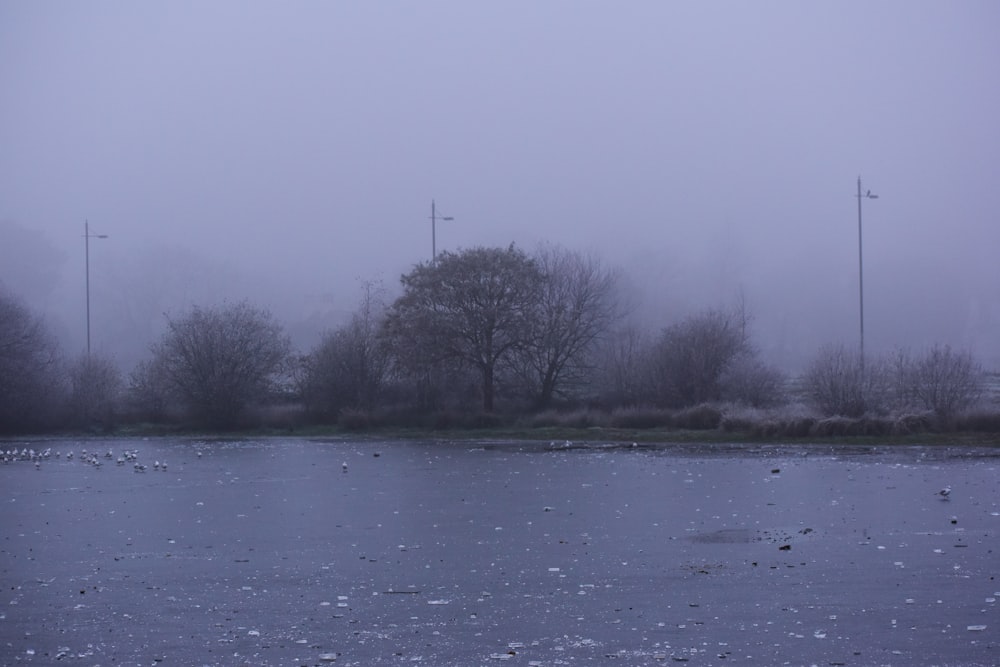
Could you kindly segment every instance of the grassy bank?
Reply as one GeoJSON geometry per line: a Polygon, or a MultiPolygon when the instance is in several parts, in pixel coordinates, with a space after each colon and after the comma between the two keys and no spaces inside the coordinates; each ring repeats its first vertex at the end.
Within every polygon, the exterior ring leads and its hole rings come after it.
{"type": "Polygon", "coordinates": [[[445,411],[429,412],[344,412],[335,424],[310,422],[303,413],[289,410],[252,414],[240,428],[217,432],[181,422],[162,423],[128,422],[106,429],[83,431],[63,431],[47,434],[62,437],[201,437],[215,439],[234,439],[272,436],[364,439],[505,440],[545,442],[668,443],[723,444],[810,443],[863,445],[890,444],[1000,446],[1000,413],[994,411],[970,413],[945,420],[928,413],[854,417],[817,417],[802,407],[777,410],[755,410],[731,404],[707,404],[681,410],[638,408],[611,410],[582,409],[563,411],[552,410],[530,415],[481,414],[445,411]]]}
{"type": "Polygon", "coordinates": [[[741,430],[673,428],[669,427],[633,428],[606,426],[590,426],[584,427],[560,425],[545,426],[501,425],[486,427],[459,427],[439,428],[416,426],[374,426],[360,430],[331,425],[251,428],[237,431],[213,432],[152,424],[140,424],[118,429],[105,434],[81,433],[62,435],[122,437],[200,437],[208,439],[237,439],[263,437],[339,438],[361,440],[398,439],[452,441],[527,441],[545,443],[627,443],[651,444],[666,443],[689,444],[816,444],[835,445],[944,445],[1000,447],[1000,433],[973,431],[866,434],[809,434],[791,435],[779,433],[764,435],[759,431],[741,430]]]}

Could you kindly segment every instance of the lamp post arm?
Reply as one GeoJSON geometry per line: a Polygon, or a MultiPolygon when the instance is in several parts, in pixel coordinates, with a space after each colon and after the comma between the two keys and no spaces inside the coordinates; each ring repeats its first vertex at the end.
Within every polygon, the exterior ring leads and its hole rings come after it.
{"type": "Polygon", "coordinates": [[[446,221],[451,221],[455,219],[452,216],[436,216],[436,204],[434,199],[432,199],[431,210],[432,232],[432,263],[436,263],[436,220],[440,217],[441,220],[446,221]]]}

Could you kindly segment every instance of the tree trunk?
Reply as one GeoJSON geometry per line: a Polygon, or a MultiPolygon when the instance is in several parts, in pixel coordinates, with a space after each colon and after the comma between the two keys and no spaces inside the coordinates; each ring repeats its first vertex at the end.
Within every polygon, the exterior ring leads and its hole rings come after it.
{"type": "Polygon", "coordinates": [[[543,376],[536,405],[538,409],[547,409],[551,404],[553,399],[556,386],[556,372],[554,366],[550,365],[546,370],[543,376]]]}
{"type": "Polygon", "coordinates": [[[482,370],[483,376],[482,395],[483,393],[483,410],[487,413],[492,413],[494,406],[494,367],[491,363],[490,365],[484,366],[482,370]]]}

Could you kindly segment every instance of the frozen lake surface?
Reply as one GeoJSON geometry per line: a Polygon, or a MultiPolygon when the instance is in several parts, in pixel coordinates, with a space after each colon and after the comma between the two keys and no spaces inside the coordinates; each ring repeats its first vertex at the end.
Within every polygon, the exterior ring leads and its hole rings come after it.
{"type": "Polygon", "coordinates": [[[797,447],[554,447],[538,444],[275,440],[213,441],[183,439],[4,441],[0,449],[52,449],[48,459],[0,464],[0,663],[105,665],[660,665],[664,664],[845,665],[1000,665],[1000,458],[998,450],[936,447],[851,448],[797,447]],[[135,449],[137,461],[115,462],[135,449]],[[96,451],[100,466],[81,460],[96,451]]]}

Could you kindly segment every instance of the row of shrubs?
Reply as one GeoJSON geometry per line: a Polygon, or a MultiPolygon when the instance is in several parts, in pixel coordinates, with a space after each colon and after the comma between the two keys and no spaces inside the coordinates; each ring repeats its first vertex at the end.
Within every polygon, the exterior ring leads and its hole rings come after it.
{"type": "Polygon", "coordinates": [[[1000,433],[1000,412],[972,412],[944,420],[932,413],[906,414],[887,416],[864,416],[856,418],[837,416],[823,418],[810,415],[778,415],[744,410],[734,406],[701,405],[678,411],[647,409],[627,409],[604,413],[589,411],[579,411],[566,414],[548,413],[537,415],[530,420],[529,426],[578,427],[599,427],[637,429],[718,430],[727,433],[740,434],[763,438],[795,438],[861,436],[898,436],[928,433],[967,432],[1000,433]]]}
{"type": "Polygon", "coordinates": [[[732,417],[724,418],[720,424],[723,431],[749,434],[754,437],[767,438],[793,438],[861,436],[901,436],[932,433],[971,432],[988,433],[1000,433],[1000,413],[981,412],[961,415],[945,422],[932,413],[906,414],[895,416],[866,416],[855,418],[837,416],[824,418],[808,417],[775,418],[756,421],[732,417]]]}
{"type": "MultiPolygon", "coordinates": [[[[343,410],[336,425],[345,431],[360,432],[396,428],[429,429],[439,431],[507,428],[521,430],[544,429],[593,429],[709,431],[764,439],[787,438],[796,439],[865,436],[904,436],[933,433],[971,432],[1000,434],[1000,411],[983,410],[965,413],[945,420],[931,412],[888,415],[843,416],[819,417],[802,406],[793,406],[780,411],[751,409],[735,404],[704,404],[677,410],[657,408],[630,407],[610,410],[590,408],[566,410],[548,410],[528,416],[441,410],[430,412],[407,410],[343,410]]],[[[282,419],[264,418],[255,426],[302,428],[297,409],[284,411],[282,419]]]]}

